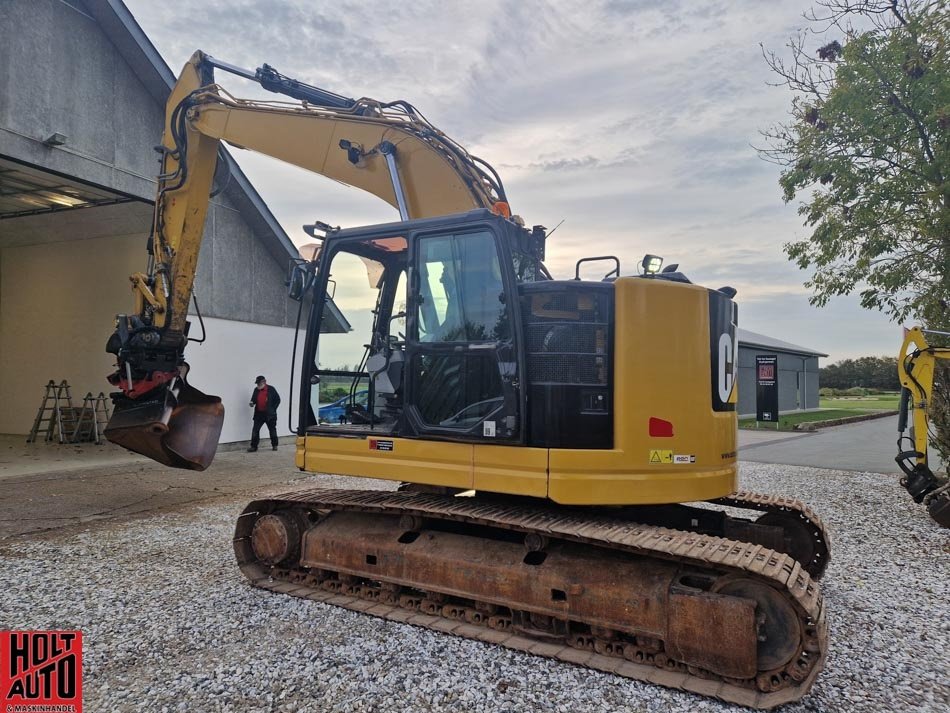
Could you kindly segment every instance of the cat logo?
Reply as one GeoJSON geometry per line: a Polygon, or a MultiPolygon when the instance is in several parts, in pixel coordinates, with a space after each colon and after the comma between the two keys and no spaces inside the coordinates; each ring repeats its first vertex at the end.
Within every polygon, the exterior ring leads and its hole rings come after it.
{"type": "Polygon", "coordinates": [[[709,291],[710,356],[711,376],[711,398],[713,410],[717,412],[734,411],[736,406],[736,380],[738,361],[737,344],[737,306],[726,295],[718,291],[709,291]]]}
{"type": "Polygon", "coordinates": [[[735,378],[736,360],[735,338],[734,334],[724,333],[720,336],[718,348],[718,376],[717,383],[719,400],[724,403],[728,403],[732,394],[735,378]]]}

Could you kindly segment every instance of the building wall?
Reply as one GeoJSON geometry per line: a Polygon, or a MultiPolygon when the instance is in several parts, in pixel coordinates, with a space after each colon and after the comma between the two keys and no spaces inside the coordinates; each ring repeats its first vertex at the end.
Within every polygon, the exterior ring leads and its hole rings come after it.
{"type": "MultiPolygon", "coordinates": [[[[1,0],[0,9],[0,109],[0,154],[110,189],[150,201],[154,200],[159,163],[153,147],[160,142],[165,108],[146,89],[80,0],[1,0]],[[67,135],[66,145],[49,149],[41,141],[55,131],[67,135]]],[[[288,251],[263,223],[259,212],[233,179],[210,206],[198,270],[197,291],[204,315],[279,326],[292,326],[296,305],[287,300],[284,283],[288,251]]],[[[10,242],[4,239],[15,228],[6,221],[0,221],[0,249],[10,242]]],[[[52,240],[70,240],[68,230],[52,240]]],[[[136,268],[144,268],[144,256],[136,268]]]]}
{"type": "MultiPolygon", "coordinates": [[[[0,135],[0,155],[146,201],[154,200],[158,162],[153,146],[160,142],[165,102],[151,77],[151,92],[125,60],[139,62],[132,38],[113,22],[108,36],[92,15],[104,16],[105,0],[0,0],[0,135]],[[65,146],[45,147],[43,139],[55,132],[67,135],[65,146]]],[[[0,433],[27,434],[48,381],[68,380],[76,397],[111,389],[104,376],[111,371],[114,359],[103,351],[117,312],[130,310],[132,302],[127,275],[146,267],[145,245],[151,211],[146,204],[135,202],[0,220],[0,392],[5,406],[0,412],[0,433]]],[[[274,374],[276,388],[289,384],[290,345],[298,306],[287,299],[284,281],[288,251],[285,237],[276,233],[252,200],[253,189],[243,190],[236,175],[209,208],[194,288],[209,331],[219,334],[202,347],[190,346],[187,357],[195,363],[195,385],[223,394],[228,414],[222,440],[245,440],[246,388],[256,373],[274,374]]]]}
{"type": "Polygon", "coordinates": [[[79,2],[68,3],[61,0],[5,0],[0,3],[0,93],[0,153],[135,196],[148,199],[154,198],[154,176],[157,171],[157,155],[151,148],[160,141],[163,123],[163,110],[127,66],[117,50],[79,2]],[[61,148],[49,149],[41,141],[54,132],[65,134],[68,142],[61,148]]]}
{"type": "Polygon", "coordinates": [[[287,264],[274,258],[235,207],[230,198],[219,195],[211,204],[206,221],[203,241],[200,252],[195,285],[200,308],[203,314],[219,318],[284,327],[294,326],[298,305],[287,298],[285,283],[287,264]]]}
{"type": "MultiPolygon", "coordinates": [[[[205,344],[190,344],[186,352],[186,358],[191,368],[189,383],[206,393],[221,396],[225,407],[225,420],[220,442],[248,441],[250,437],[252,410],[248,405],[257,374],[263,374],[280,395],[281,403],[278,412],[278,431],[281,436],[293,433],[288,427],[288,415],[293,426],[297,426],[296,393],[291,404],[290,390],[294,329],[211,318],[205,318],[208,340],[205,344]]],[[[296,364],[299,373],[305,335],[300,334],[296,364]]],[[[267,433],[266,426],[262,431],[262,437],[266,443],[267,433]]],[[[294,383],[294,391],[299,394],[298,385],[294,383]]]]}
{"type": "MultiPolygon", "coordinates": [[[[127,275],[143,266],[145,235],[137,234],[0,249],[0,388],[5,406],[0,411],[0,433],[28,434],[48,381],[68,380],[78,402],[86,391],[108,393],[112,388],[104,377],[114,369],[114,357],[104,351],[117,312],[129,309],[133,303],[127,275]]],[[[247,401],[256,374],[265,373],[285,400],[281,408],[280,433],[288,433],[287,420],[293,328],[205,317],[208,342],[189,345],[186,355],[193,370],[191,380],[197,388],[223,397],[227,414],[221,442],[247,440],[249,426],[247,401]]],[[[193,336],[199,337],[201,329],[193,317],[193,336]]]]}
{"type": "Polygon", "coordinates": [[[143,235],[126,235],[78,241],[4,248],[0,252],[0,393],[5,407],[0,410],[0,433],[25,434],[29,432],[48,381],[67,380],[73,388],[73,396],[82,397],[87,391],[108,393],[111,387],[104,378],[113,368],[114,358],[103,350],[113,328],[115,314],[132,306],[128,275],[142,264],[143,235]]]}
{"type": "Polygon", "coordinates": [[[740,415],[754,415],[756,411],[755,360],[756,355],[777,354],[778,360],[779,412],[819,408],[818,357],[743,346],[740,342],[739,349],[738,378],[738,411],[740,415]]]}

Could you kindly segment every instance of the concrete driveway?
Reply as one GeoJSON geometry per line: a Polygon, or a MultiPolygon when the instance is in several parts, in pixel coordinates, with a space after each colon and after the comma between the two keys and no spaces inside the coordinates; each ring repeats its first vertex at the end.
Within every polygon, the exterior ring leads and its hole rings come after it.
{"type": "MultiPolygon", "coordinates": [[[[811,433],[782,432],[770,431],[765,428],[757,431],[739,430],[739,460],[767,463],[808,466],[840,470],[883,473],[888,474],[901,472],[893,458],[897,455],[897,415],[873,420],[827,428],[811,433]]],[[[931,449],[931,468],[935,471],[943,466],[931,449]]]]}
{"type": "Polygon", "coordinates": [[[112,446],[96,451],[94,446],[87,446],[86,459],[70,453],[72,447],[53,445],[33,449],[28,456],[8,456],[0,461],[0,538],[125,516],[142,516],[159,511],[173,510],[188,503],[213,500],[223,496],[258,490],[265,486],[288,484],[287,490],[293,489],[290,482],[309,475],[295,469],[293,444],[283,445],[276,453],[268,449],[255,453],[238,450],[219,453],[210,467],[204,472],[170,469],[112,446]]]}

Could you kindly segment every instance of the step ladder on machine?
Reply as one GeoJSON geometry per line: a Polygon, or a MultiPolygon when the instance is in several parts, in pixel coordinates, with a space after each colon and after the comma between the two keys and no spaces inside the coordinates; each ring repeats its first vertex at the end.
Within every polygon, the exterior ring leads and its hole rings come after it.
{"type": "Polygon", "coordinates": [[[74,443],[85,442],[93,442],[98,445],[102,445],[104,429],[109,420],[110,416],[107,397],[101,391],[95,398],[89,391],[84,398],[83,404],[79,412],[75,428],[70,441],[74,443]]]}
{"type": "Polygon", "coordinates": [[[65,379],[59,385],[52,380],[47,383],[44,397],[27,440],[28,443],[34,443],[41,430],[45,433],[44,442],[52,442],[55,433],[59,443],[67,443],[67,435],[71,435],[75,429],[76,412],[73,408],[70,387],[65,379]]]}

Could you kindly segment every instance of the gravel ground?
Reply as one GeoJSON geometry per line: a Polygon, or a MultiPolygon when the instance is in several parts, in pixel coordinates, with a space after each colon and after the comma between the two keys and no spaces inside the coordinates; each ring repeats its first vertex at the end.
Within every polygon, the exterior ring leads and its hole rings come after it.
{"type": "MultiPolygon", "coordinates": [[[[209,506],[197,506],[147,519],[127,520],[0,541],[0,628],[81,629],[84,633],[84,696],[86,711],[611,711],[728,711],[737,707],[552,661],[251,588],[234,565],[230,540],[235,518],[249,498],[228,498],[209,506]]],[[[746,463],[742,465],[742,487],[797,496],[816,508],[832,532],[833,559],[823,583],[830,628],[830,656],[810,695],[782,711],[947,711],[950,700],[950,535],[930,521],[890,476],[746,463]]],[[[380,482],[317,476],[292,486],[387,487],[380,482]]]]}

